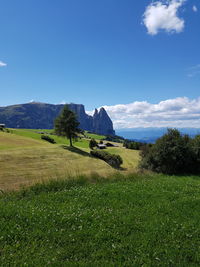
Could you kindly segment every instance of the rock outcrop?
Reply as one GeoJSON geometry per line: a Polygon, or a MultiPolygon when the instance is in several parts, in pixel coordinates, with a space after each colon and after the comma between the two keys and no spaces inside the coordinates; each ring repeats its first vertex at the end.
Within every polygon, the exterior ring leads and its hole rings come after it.
{"type": "MultiPolygon", "coordinates": [[[[52,129],[54,126],[54,121],[61,111],[64,105],[56,105],[43,103],[33,102],[31,103],[23,104],[4,107],[0,107],[0,123],[6,124],[6,127],[13,128],[41,129],[52,129]]],[[[107,135],[114,135],[115,133],[112,122],[104,108],[101,108],[99,112],[96,109],[93,116],[86,114],[85,110],[84,105],[80,104],[69,104],[69,108],[76,113],[81,129],[90,131],[98,134],[107,135]]]]}
{"type": "Polygon", "coordinates": [[[104,108],[101,108],[99,112],[97,111],[99,110],[95,109],[95,112],[93,116],[93,131],[100,134],[105,134],[105,130],[103,129],[106,129],[106,134],[109,135],[114,135],[115,133],[113,129],[113,124],[110,118],[104,108]]]}

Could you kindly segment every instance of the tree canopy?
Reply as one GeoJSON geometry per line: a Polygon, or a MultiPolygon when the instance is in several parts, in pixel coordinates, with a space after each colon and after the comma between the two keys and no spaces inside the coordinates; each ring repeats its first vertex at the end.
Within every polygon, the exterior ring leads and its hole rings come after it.
{"type": "Polygon", "coordinates": [[[72,142],[72,138],[73,139],[77,137],[77,133],[79,133],[82,131],[78,128],[79,124],[79,123],[74,112],[69,109],[68,105],[65,105],[59,116],[55,119],[54,127],[55,133],[61,136],[63,136],[69,139],[70,141],[70,146],[73,146],[72,142]]]}
{"type": "Polygon", "coordinates": [[[91,149],[92,149],[97,146],[97,143],[95,139],[93,138],[92,138],[89,143],[90,150],[91,149]]]}
{"type": "Polygon", "coordinates": [[[154,171],[169,174],[199,173],[200,167],[199,169],[200,149],[200,140],[198,136],[194,139],[191,139],[188,135],[183,135],[176,129],[168,129],[168,132],[156,141],[156,143],[151,147],[147,147],[141,152],[142,159],[140,164],[142,168],[148,169],[154,171]]]}

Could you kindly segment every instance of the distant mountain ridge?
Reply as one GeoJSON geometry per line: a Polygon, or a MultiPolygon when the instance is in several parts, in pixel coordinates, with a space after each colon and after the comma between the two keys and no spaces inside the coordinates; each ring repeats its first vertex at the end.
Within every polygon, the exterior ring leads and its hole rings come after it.
{"type": "MultiPolygon", "coordinates": [[[[120,129],[116,130],[116,134],[123,137],[127,139],[144,142],[149,143],[153,143],[160,137],[166,133],[168,128],[174,128],[176,127],[153,127],[149,127],[147,128],[140,128],[124,129],[120,129]]],[[[200,134],[200,128],[178,128],[180,127],[177,128],[182,134],[186,134],[190,136],[190,137],[194,137],[196,135],[200,134]]]]}
{"type": "MultiPolygon", "coordinates": [[[[59,114],[65,105],[61,104],[57,105],[37,102],[30,102],[32,103],[21,104],[8,106],[4,107],[0,107],[0,123],[6,124],[6,127],[12,128],[43,129],[52,129],[54,126],[54,121],[59,114]]],[[[113,124],[110,118],[104,108],[102,108],[98,111],[96,108],[93,116],[86,114],[85,110],[84,105],[80,104],[74,104],[70,103],[68,105],[70,109],[76,113],[80,125],[79,127],[83,130],[94,132],[98,134],[107,135],[114,135],[115,133],[113,128],[113,124]]]]}

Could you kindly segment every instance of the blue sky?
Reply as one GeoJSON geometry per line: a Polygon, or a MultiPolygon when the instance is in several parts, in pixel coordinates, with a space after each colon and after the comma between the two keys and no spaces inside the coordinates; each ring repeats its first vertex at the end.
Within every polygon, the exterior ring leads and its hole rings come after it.
{"type": "Polygon", "coordinates": [[[114,106],[118,104],[126,104],[145,101],[152,104],[157,104],[161,101],[183,97],[195,100],[199,99],[200,71],[200,55],[199,51],[200,43],[200,0],[183,0],[157,1],[143,0],[138,1],[128,0],[42,0],[0,0],[0,34],[1,38],[0,45],[0,106],[19,103],[25,103],[31,100],[52,103],[71,102],[84,104],[87,110],[92,110],[96,107],[105,106],[114,106]]]}

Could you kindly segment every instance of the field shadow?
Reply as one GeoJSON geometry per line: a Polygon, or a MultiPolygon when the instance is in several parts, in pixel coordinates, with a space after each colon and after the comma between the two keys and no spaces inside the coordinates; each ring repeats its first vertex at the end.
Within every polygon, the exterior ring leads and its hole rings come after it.
{"type": "Polygon", "coordinates": [[[120,167],[118,168],[114,168],[121,171],[126,171],[127,169],[128,168],[120,167]]]}
{"type": "Polygon", "coordinates": [[[73,146],[72,147],[63,145],[61,147],[64,149],[74,153],[76,153],[83,156],[91,157],[90,153],[89,153],[78,148],[73,146]]]}

